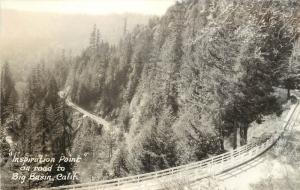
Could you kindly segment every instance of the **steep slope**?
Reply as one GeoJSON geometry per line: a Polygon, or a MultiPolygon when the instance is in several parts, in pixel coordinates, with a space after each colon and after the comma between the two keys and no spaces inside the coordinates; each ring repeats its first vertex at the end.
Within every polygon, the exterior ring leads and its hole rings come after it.
{"type": "Polygon", "coordinates": [[[76,60],[65,85],[71,86],[71,98],[78,104],[95,112],[104,118],[113,122],[119,133],[112,131],[111,144],[106,172],[101,176],[118,177],[138,173],[149,172],[203,159],[225,151],[224,146],[224,139],[229,138],[233,148],[247,143],[247,131],[252,122],[262,123],[264,115],[281,114],[281,105],[273,91],[274,86],[285,86],[291,78],[288,71],[291,65],[300,63],[289,58],[297,56],[292,53],[297,36],[299,2],[295,1],[260,1],[208,0],[189,0],[173,5],[162,18],[152,18],[147,26],[138,26],[124,37],[117,46],[112,46],[102,41],[98,41],[95,35],[91,35],[91,45],[76,60]],[[236,142],[239,136],[240,142],[236,142]]]}

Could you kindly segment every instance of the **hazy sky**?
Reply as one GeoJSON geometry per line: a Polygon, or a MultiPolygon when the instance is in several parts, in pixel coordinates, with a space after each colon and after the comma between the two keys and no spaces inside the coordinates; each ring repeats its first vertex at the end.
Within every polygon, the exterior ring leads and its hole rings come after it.
{"type": "Polygon", "coordinates": [[[126,13],[134,13],[151,14],[160,15],[164,14],[168,7],[174,4],[175,0],[0,0],[0,3],[2,3],[2,9],[9,9],[30,11],[47,12],[67,13],[96,14],[126,13]]]}

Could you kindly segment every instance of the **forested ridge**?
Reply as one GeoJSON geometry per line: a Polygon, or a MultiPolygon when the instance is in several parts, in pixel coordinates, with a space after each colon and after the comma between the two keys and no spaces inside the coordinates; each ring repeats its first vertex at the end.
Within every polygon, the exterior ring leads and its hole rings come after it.
{"type": "MultiPolygon", "coordinates": [[[[3,67],[1,77],[1,100],[1,129],[12,129],[18,138],[13,142],[25,145],[35,142],[32,148],[17,146],[22,152],[35,151],[49,155],[89,153],[88,161],[77,166],[67,168],[80,171],[82,181],[107,179],[155,171],[204,159],[227,151],[224,141],[228,140],[233,148],[247,143],[247,132],[252,122],[263,123],[265,116],[273,114],[280,115],[282,111],[282,103],[274,92],[274,88],[286,88],[287,98],[291,98],[290,90],[298,88],[300,63],[299,32],[299,2],[295,0],[247,0],[243,1],[229,0],[188,0],[175,3],[162,18],[152,18],[147,25],[139,25],[131,32],[124,31],[124,35],[118,45],[110,45],[100,35],[101,26],[94,26],[91,33],[89,46],[78,56],[73,58],[62,56],[52,70],[45,69],[42,64],[33,71],[28,81],[27,91],[22,99],[17,101],[17,97],[7,64],[3,67]],[[100,126],[87,119],[76,121],[80,116],[75,113],[70,113],[63,100],[58,97],[58,91],[69,89],[68,96],[75,103],[110,121],[113,125],[111,129],[106,131],[100,126]],[[18,102],[23,104],[22,109],[15,114],[12,104],[18,102]]],[[[7,146],[3,137],[1,146],[7,146]]],[[[59,184],[43,184],[55,186],[59,184]]]]}
{"type": "Polygon", "coordinates": [[[288,92],[295,88],[298,81],[297,73],[299,68],[299,51],[296,47],[298,36],[299,16],[297,12],[299,5],[296,1],[185,1],[177,3],[167,11],[166,15],[161,18],[152,18],[147,26],[137,26],[133,32],[126,34],[117,47],[112,47],[105,43],[98,43],[95,37],[97,29],[92,32],[90,47],[75,61],[65,85],[71,87],[70,95],[72,100],[82,106],[93,111],[103,117],[115,122],[122,131],[120,140],[115,140],[122,145],[116,145],[115,156],[118,163],[114,163],[117,177],[131,173],[140,173],[153,171],[207,158],[208,156],[224,152],[224,139],[229,138],[233,148],[247,143],[247,130],[252,122],[262,123],[264,115],[275,114],[280,115],[282,110],[280,102],[274,93],[274,87],[286,88],[288,92]],[[241,137],[237,143],[237,136],[241,137]]]}

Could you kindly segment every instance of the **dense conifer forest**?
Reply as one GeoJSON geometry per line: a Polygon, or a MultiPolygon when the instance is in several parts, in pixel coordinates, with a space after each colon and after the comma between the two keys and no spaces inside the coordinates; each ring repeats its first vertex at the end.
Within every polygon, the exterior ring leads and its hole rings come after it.
{"type": "MultiPolygon", "coordinates": [[[[55,186],[114,178],[155,171],[201,160],[247,144],[247,133],[253,122],[263,123],[265,116],[274,114],[281,116],[283,103],[275,93],[276,88],[285,89],[288,99],[292,99],[290,91],[298,88],[300,63],[299,20],[299,2],[295,0],[184,0],[170,7],[164,16],[150,19],[148,25],[138,25],[131,31],[124,30],[123,37],[117,45],[110,44],[100,35],[101,26],[91,26],[90,44],[77,56],[73,57],[62,54],[51,66],[42,62],[33,69],[27,80],[27,85],[22,94],[17,93],[13,74],[10,70],[9,61],[1,65],[1,128],[0,141],[2,161],[1,166],[5,172],[13,172],[16,167],[9,158],[9,151],[15,151],[21,154],[37,155],[41,154],[53,157],[76,155],[87,153],[88,159],[78,164],[67,164],[65,172],[80,171],[80,181],[41,181],[22,183],[26,188],[55,186]],[[107,131],[100,125],[77,113],[66,105],[65,99],[71,100],[81,107],[111,122],[111,128],[107,131]],[[59,97],[59,91],[65,92],[66,97],[59,97]],[[229,148],[224,146],[226,140],[230,144],[229,148]]],[[[6,184],[13,185],[9,178],[4,178],[6,184]]],[[[57,173],[49,172],[53,177],[57,173]]]]}

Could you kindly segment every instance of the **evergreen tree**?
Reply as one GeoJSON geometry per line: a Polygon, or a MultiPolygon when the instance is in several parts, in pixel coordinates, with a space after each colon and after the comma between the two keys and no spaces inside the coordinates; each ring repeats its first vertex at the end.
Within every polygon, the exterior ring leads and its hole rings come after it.
{"type": "Polygon", "coordinates": [[[47,85],[47,92],[45,97],[45,101],[47,105],[51,105],[53,106],[57,105],[58,101],[58,90],[59,92],[55,78],[52,75],[47,85]]]}
{"type": "Polygon", "coordinates": [[[5,62],[1,69],[0,94],[1,98],[0,105],[1,103],[0,108],[1,114],[0,112],[1,118],[1,124],[2,126],[5,122],[6,118],[8,118],[10,114],[16,111],[17,97],[17,93],[15,89],[15,83],[12,77],[12,75],[10,71],[9,64],[8,62],[5,62]]]}
{"type": "Polygon", "coordinates": [[[97,27],[95,23],[94,26],[90,36],[90,47],[93,53],[94,53],[97,47],[96,48],[97,36],[97,27]]]}
{"type": "Polygon", "coordinates": [[[97,29],[96,36],[96,45],[97,53],[100,49],[101,37],[100,31],[101,30],[97,29]]]}
{"type": "Polygon", "coordinates": [[[299,39],[295,44],[293,49],[291,57],[290,57],[287,69],[285,75],[283,76],[284,86],[287,90],[287,97],[290,98],[290,90],[296,89],[298,88],[298,84],[300,81],[300,74],[299,76],[300,70],[300,50],[299,52],[300,47],[298,46],[300,46],[299,39]]]}
{"type": "Polygon", "coordinates": [[[127,159],[128,151],[125,145],[125,144],[121,145],[120,146],[120,147],[116,152],[113,157],[111,163],[112,163],[113,177],[123,177],[127,176],[130,172],[130,170],[128,166],[128,161],[127,159]]]}
{"type": "MultiPolygon", "coordinates": [[[[60,172],[56,170],[52,170],[51,175],[55,176],[59,174],[67,175],[72,172],[73,164],[69,162],[58,163],[59,158],[62,156],[69,156],[71,148],[73,136],[73,129],[69,121],[69,117],[67,111],[67,107],[64,101],[66,100],[59,100],[59,101],[54,110],[54,121],[52,141],[52,155],[56,158],[56,162],[53,165],[54,168],[57,168],[59,166],[65,167],[65,170],[60,172]]],[[[56,181],[51,182],[51,186],[56,186],[70,184],[71,180],[60,181],[56,180],[56,181]]],[[[48,110],[48,112],[50,111],[52,110],[48,110]]]]}
{"type": "Polygon", "coordinates": [[[39,65],[34,68],[29,76],[27,86],[27,103],[29,108],[32,109],[34,106],[34,104],[39,104],[42,100],[46,92],[45,86],[45,79],[42,77],[45,76],[43,72],[42,74],[41,66],[39,65]]]}

